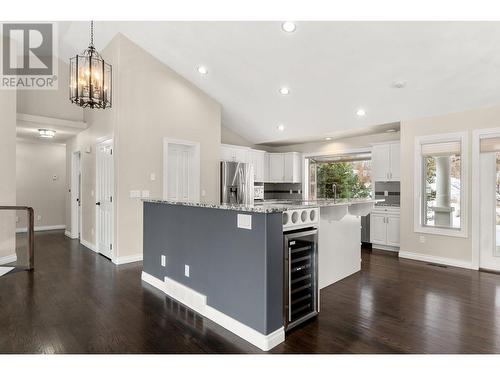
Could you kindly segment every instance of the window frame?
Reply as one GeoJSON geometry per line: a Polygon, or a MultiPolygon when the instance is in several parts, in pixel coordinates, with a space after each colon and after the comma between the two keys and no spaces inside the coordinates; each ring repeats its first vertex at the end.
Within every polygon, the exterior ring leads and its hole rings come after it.
{"type": "Polygon", "coordinates": [[[414,232],[456,237],[468,238],[468,187],[469,183],[468,176],[469,161],[468,136],[468,132],[459,132],[455,133],[450,133],[422,136],[415,137],[415,142],[414,159],[415,163],[414,168],[414,189],[418,189],[414,193],[414,232]],[[461,146],[460,157],[460,173],[461,188],[460,195],[460,229],[456,228],[452,228],[429,226],[423,224],[424,214],[425,181],[423,180],[424,172],[424,158],[421,151],[422,145],[436,143],[455,142],[459,141],[461,146]]]}

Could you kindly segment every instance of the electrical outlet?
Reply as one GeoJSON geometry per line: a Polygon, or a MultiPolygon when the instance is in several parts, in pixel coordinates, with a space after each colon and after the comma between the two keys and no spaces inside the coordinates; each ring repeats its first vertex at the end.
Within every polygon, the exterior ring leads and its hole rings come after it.
{"type": "Polygon", "coordinates": [[[41,215],[37,215],[37,221],[41,221],[42,217],[41,215]]]}
{"type": "Polygon", "coordinates": [[[420,238],[419,239],[420,243],[425,243],[426,241],[426,237],[422,235],[418,237],[420,238]]]}
{"type": "Polygon", "coordinates": [[[384,196],[387,196],[385,197],[389,196],[388,191],[384,191],[384,196]]]}
{"type": "Polygon", "coordinates": [[[156,179],[156,177],[155,173],[150,173],[150,179],[151,181],[155,181],[156,179]]]}
{"type": "Polygon", "coordinates": [[[161,255],[161,265],[162,267],[166,267],[166,257],[165,255],[161,255]]]}
{"type": "Polygon", "coordinates": [[[19,221],[19,217],[17,215],[16,217],[16,223],[20,222],[19,221]]]}
{"type": "Polygon", "coordinates": [[[204,197],[206,196],[206,191],[205,190],[201,190],[201,196],[204,197]]]}
{"type": "Polygon", "coordinates": [[[190,269],[189,265],[185,265],[185,273],[184,271],[185,276],[189,278],[190,276],[190,269]]]}

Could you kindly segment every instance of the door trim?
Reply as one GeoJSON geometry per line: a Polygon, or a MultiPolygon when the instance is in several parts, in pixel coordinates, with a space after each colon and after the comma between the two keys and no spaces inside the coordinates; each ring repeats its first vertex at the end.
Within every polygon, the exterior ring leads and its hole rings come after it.
{"type": "MultiPolygon", "coordinates": [[[[81,235],[82,221],[82,212],[81,207],[79,210],[76,200],[76,193],[78,181],[78,174],[80,174],[81,178],[83,177],[81,172],[82,170],[81,155],[81,151],[76,151],[71,153],[71,167],[70,198],[70,203],[71,215],[70,219],[71,231],[69,237],[73,239],[77,239],[81,235]],[[78,159],[78,169],[76,163],[78,159]]],[[[81,181],[80,179],[80,200],[81,198],[81,181]]]]}
{"type": "Polygon", "coordinates": [[[170,144],[181,145],[186,146],[193,147],[194,151],[193,160],[193,167],[192,169],[193,177],[191,180],[191,184],[190,189],[193,193],[191,198],[189,199],[196,202],[200,200],[200,170],[201,158],[200,151],[201,147],[199,142],[178,139],[170,138],[164,138],[163,141],[163,199],[168,200],[168,172],[168,163],[166,162],[168,158],[168,149],[170,144]]]}
{"type": "Polygon", "coordinates": [[[113,150],[112,167],[113,182],[112,193],[113,200],[112,204],[111,221],[111,248],[112,246],[110,260],[114,261],[116,257],[115,234],[115,223],[116,201],[116,196],[115,181],[114,174],[115,168],[114,145],[113,138],[100,138],[95,145],[95,182],[94,201],[93,203],[95,207],[95,236],[94,240],[95,246],[95,251],[100,254],[104,255],[99,250],[99,237],[100,223],[98,211],[98,207],[99,206],[95,205],[97,197],[99,196],[98,189],[99,164],[98,159],[98,149],[99,145],[110,144],[113,150]]]}
{"type": "Polygon", "coordinates": [[[480,204],[481,204],[480,197],[481,192],[480,187],[480,140],[483,138],[488,138],[500,136],[500,127],[495,128],[486,128],[473,130],[472,143],[472,221],[472,267],[477,270],[479,269],[480,261],[480,219],[481,215],[480,204]]]}

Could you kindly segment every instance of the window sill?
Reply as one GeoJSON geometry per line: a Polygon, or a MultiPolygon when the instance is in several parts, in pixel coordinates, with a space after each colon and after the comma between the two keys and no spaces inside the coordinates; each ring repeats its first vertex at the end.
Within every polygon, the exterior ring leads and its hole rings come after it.
{"type": "Polygon", "coordinates": [[[468,238],[467,233],[468,232],[464,229],[459,230],[455,229],[450,229],[435,227],[429,227],[417,226],[413,229],[415,233],[420,233],[436,235],[454,237],[464,238],[468,238]]]}

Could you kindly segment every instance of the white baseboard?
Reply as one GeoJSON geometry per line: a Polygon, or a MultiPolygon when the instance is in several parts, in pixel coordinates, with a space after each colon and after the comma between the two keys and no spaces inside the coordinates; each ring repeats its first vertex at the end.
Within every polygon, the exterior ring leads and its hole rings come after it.
{"type": "Polygon", "coordinates": [[[473,269],[477,270],[477,268],[473,267],[472,262],[457,260],[450,258],[439,257],[430,255],[410,252],[404,251],[399,251],[399,257],[402,258],[415,260],[424,262],[431,263],[446,265],[456,267],[469,269],[473,269]]]}
{"type": "Polygon", "coordinates": [[[97,252],[96,246],[93,244],[89,242],[84,240],[85,239],[80,239],[80,243],[85,247],[95,252],[97,252]]]}
{"type": "Polygon", "coordinates": [[[398,252],[401,250],[399,249],[401,248],[392,246],[376,244],[372,244],[372,249],[383,250],[385,251],[398,252]]]}
{"type": "MultiPolygon", "coordinates": [[[[62,224],[61,225],[41,226],[35,226],[34,229],[35,232],[42,231],[57,230],[66,229],[66,225],[62,224]]],[[[27,228],[25,227],[21,228],[16,228],[16,233],[25,233],[27,232],[27,228]]]]}
{"type": "Polygon", "coordinates": [[[120,265],[134,262],[138,262],[143,260],[143,255],[142,253],[140,254],[132,255],[130,256],[118,257],[114,259],[113,258],[113,263],[117,265],[120,265]]]}
{"type": "Polygon", "coordinates": [[[162,291],[195,311],[225,328],[254,345],[264,351],[268,351],[285,340],[285,336],[284,327],[282,327],[272,333],[265,335],[210,306],[206,304],[207,299],[205,295],[199,293],[173,280],[166,277],[164,282],[145,272],[142,272],[142,280],[162,291]]]}
{"type": "Polygon", "coordinates": [[[71,232],[67,230],[65,230],[65,233],[64,233],[66,237],[71,238],[69,239],[73,239],[71,235],[71,232]]]}
{"type": "Polygon", "coordinates": [[[17,254],[15,253],[7,256],[1,257],[0,258],[0,265],[6,264],[14,262],[18,261],[17,260],[17,254]]]}

